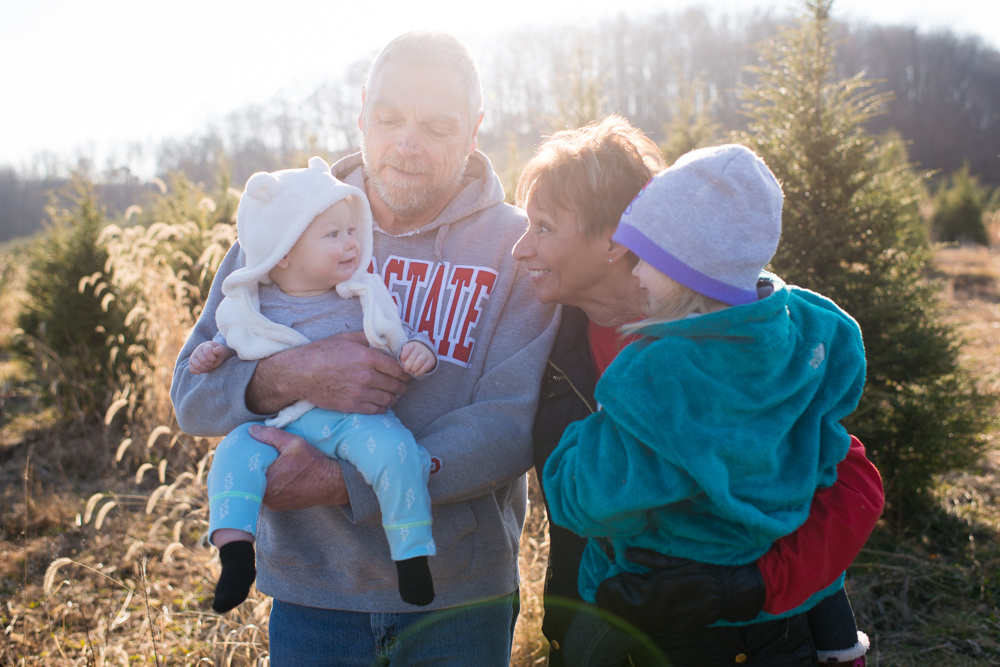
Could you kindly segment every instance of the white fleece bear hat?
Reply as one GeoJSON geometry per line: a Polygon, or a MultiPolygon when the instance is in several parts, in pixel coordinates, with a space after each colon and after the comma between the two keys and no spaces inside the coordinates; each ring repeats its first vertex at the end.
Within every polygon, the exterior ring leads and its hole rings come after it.
{"type": "Polygon", "coordinates": [[[272,283],[268,273],[288,253],[315,218],[337,202],[347,200],[357,227],[357,238],[360,246],[358,267],[350,279],[336,286],[338,295],[344,298],[360,297],[364,313],[364,329],[370,345],[397,355],[406,339],[396,305],[379,277],[367,272],[372,256],[372,215],[366,196],[362,191],[333,177],[330,167],[320,156],[309,158],[308,168],[256,173],[249,178],[239,204],[237,216],[238,239],[246,258],[246,266],[231,273],[223,282],[222,290],[225,297],[217,310],[217,326],[229,345],[243,360],[260,359],[284,350],[310,342],[303,334],[267,319],[260,313],[258,285],[272,283]]]}

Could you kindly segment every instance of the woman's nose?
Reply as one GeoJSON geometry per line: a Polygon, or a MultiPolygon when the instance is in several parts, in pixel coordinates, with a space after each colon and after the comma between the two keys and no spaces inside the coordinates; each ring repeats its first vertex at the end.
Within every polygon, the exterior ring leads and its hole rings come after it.
{"type": "Polygon", "coordinates": [[[528,258],[534,255],[534,247],[533,249],[529,231],[531,230],[526,230],[512,249],[512,254],[515,259],[519,261],[524,261],[528,258]]]}

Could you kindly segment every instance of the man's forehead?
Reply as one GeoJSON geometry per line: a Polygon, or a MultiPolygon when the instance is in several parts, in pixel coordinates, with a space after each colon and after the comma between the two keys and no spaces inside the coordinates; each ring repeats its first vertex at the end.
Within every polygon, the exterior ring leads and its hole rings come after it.
{"type": "Polygon", "coordinates": [[[371,87],[367,92],[373,108],[381,107],[401,111],[416,108],[424,113],[445,120],[462,120],[466,114],[468,103],[464,83],[458,72],[444,65],[397,62],[390,62],[385,64],[377,79],[369,83],[371,87]]]}

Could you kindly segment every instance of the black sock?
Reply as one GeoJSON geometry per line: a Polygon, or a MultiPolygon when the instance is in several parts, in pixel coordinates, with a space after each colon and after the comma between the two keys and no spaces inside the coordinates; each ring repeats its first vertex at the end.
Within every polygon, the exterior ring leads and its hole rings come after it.
{"type": "Polygon", "coordinates": [[[252,542],[244,541],[235,541],[223,545],[220,549],[220,559],[222,566],[222,572],[215,589],[215,596],[212,606],[214,610],[220,613],[227,612],[246,600],[256,575],[254,546],[252,542]]]}
{"type": "Polygon", "coordinates": [[[424,606],[430,604],[435,597],[433,583],[426,555],[396,562],[400,594],[402,599],[409,604],[424,606]]]}

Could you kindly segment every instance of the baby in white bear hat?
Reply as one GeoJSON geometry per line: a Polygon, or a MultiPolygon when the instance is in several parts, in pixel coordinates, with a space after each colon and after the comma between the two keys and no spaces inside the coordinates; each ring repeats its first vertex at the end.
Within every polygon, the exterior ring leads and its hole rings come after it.
{"type": "MultiPolygon", "coordinates": [[[[247,265],[227,276],[222,288],[225,296],[216,313],[219,336],[198,346],[190,357],[189,370],[194,374],[211,372],[234,354],[245,360],[261,359],[283,350],[346,331],[364,331],[371,346],[395,354],[406,371],[416,377],[434,371],[438,359],[426,335],[405,331],[397,307],[380,278],[367,272],[372,253],[372,217],[365,193],[334,178],[323,158],[312,157],[308,168],[256,173],[248,181],[237,213],[237,232],[247,265]]],[[[376,491],[392,558],[396,561],[402,600],[417,605],[428,605],[435,596],[426,557],[436,553],[431,531],[431,502],[427,487],[431,458],[390,410],[383,415],[348,414],[321,409],[301,400],[265,422],[300,436],[329,456],[352,462],[376,491]]],[[[208,479],[210,515],[209,540],[220,549],[222,570],[212,608],[224,613],[245,600],[256,575],[253,543],[261,501],[265,493],[267,468],[279,452],[249,436],[249,423],[236,428],[217,447],[208,479]]]]}

